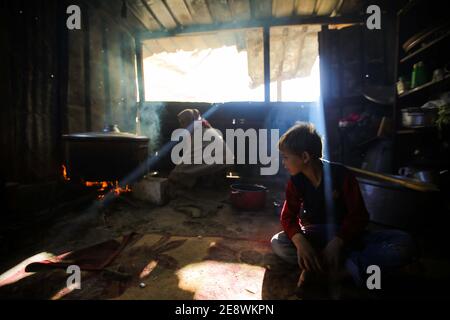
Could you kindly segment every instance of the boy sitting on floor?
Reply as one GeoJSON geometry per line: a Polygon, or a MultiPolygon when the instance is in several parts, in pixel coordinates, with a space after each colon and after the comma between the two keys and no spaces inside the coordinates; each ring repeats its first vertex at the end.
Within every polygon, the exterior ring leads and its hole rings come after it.
{"type": "Polygon", "coordinates": [[[398,230],[389,230],[367,231],[368,214],[356,179],[350,171],[342,165],[322,160],[322,139],[312,125],[303,123],[293,126],[280,138],[279,145],[285,167],[291,176],[286,189],[286,197],[281,214],[281,223],[284,230],[273,236],[271,243],[275,254],[287,262],[300,265],[299,291],[303,291],[309,287],[307,280],[325,273],[332,281],[338,279],[340,274],[350,274],[358,285],[365,285],[364,278],[368,266],[375,265],[379,267],[382,274],[390,272],[411,262],[414,250],[413,242],[408,234],[398,230]]]}

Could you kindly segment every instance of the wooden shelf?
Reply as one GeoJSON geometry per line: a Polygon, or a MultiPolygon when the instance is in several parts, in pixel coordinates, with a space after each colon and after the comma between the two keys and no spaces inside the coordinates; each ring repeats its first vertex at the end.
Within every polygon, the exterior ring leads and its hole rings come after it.
{"type": "Polygon", "coordinates": [[[342,105],[349,104],[360,104],[368,101],[361,93],[360,95],[345,97],[332,97],[330,98],[330,102],[333,104],[344,104],[342,105]]]}
{"type": "Polygon", "coordinates": [[[397,12],[397,16],[405,15],[407,13],[418,4],[422,1],[420,0],[411,0],[401,9],[397,12]]]}
{"type": "MultiPolygon", "coordinates": [[[[419,61],[423,61],[431,73],[435,68],[441,68],[449,62],[448,45],[450,38],[450,31],[447,25],[437,30],[430,36],[435,38],[429,38],[406,53],[403,49],[402,42],[406,39],[410,39],[411,34],[418,34],[415,32],[423,31],[441,21],[448,22],[446,10],[437,5],[429,6],[425,0],[410,0],[397,14],[396,57],[395,79],[402,75],[411,74],[413,64],[419,61]]],[[[450,90],[450,75],[446,75],[441,81],[431,81],[397,95],[393,107],[393,164],[394,169],[417,162],[417,158],[410,152],[417,149],[421,151],[424,158],[419,161],[429,163],[442,159],[441,153],[442,141],[437,126],[418,127],[412,128],[402,126],[400,110],[406,107],[418,107],[427,101],[431,100],[441,93],[450,90]]]]}
{"type": "Polygon", "coordinates": [[[370,144],[383,138],[383,137],[376,136],[376,137],[371,138],[367,140],[356,145],[356,148],[360,148],[365,147],[370,144]]]}
{"type": "Polygon", "coordinates": [[[444,42],[450,35],[450,30],[444,34],[421,48],[406,56],[400,60],[400,63],[404,63],[407,62],[413,58],[418,57],[423,53],[431,48],[432,48],[439,44],[444,42]]]}
{"type": "Polygon", "coordinates": [[[429,126],[427,127],[413,127],[409,128],[405,127],[400,127],[397,131],[396,129],[396,134],[411,134],[428,133],[433,132],[438,128],[435,126],[429,126]]]}
{"type": "Polygon", "coordinates": [[[400,129],[402,130],[398,130],[397,129],[396,134],[400,135],[404,134],[402,135],[407,134],[416,134],[417,132],[418,131],[407,129],[400,129]]]}
{"type": "Polygon", "coordinates": [[[399,98],[403,98],[422,91],[425,89],[441,84],[449,80],[450,79],[450,75],[446,75],[442,80],[438,81],[431,81],[424,84],[408,91],[403,93],[398,96],[399,98]]]}

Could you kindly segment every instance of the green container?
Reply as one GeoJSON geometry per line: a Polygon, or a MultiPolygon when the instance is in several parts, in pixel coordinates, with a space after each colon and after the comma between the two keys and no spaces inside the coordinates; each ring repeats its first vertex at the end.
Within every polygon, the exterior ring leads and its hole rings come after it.
{"type": "Polygon", "coordinates": [[[427,82],[427,78],[426,71],[424,63],[421,61],[415,64],[414,63],[413,70],[411,80],[411,88],[414,88],[422,85],[426,83],[427,82]]]}

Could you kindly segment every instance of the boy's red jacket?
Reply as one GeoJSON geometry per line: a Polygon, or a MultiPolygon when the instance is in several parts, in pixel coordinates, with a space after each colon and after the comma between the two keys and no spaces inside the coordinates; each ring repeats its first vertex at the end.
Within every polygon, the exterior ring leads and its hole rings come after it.
{"type": "Polygon", "coordinates": [[[357,181],[353,174],[346,168],[339,164],[322,161],[323,165],[323,177],[320,186],[315,188],[303,174],[299,174],[291,177],[287,185],[286,192],[286,199],[283,206],[281,214],[281,223],[284,230],[290,239],[297,233],[302,233],[302,226],[314,224],[333,224],[338,227],[337,234],[346,243],[350,242],[363,233],[367,225],[369,218],[357,181]]]}

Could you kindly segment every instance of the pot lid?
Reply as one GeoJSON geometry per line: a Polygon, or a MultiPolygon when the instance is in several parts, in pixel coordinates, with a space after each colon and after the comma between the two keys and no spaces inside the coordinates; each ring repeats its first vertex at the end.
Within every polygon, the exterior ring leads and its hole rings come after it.
{"type": "Polygon", "coordinates": [[[147,141],[150,139],[145,136],[141,136],[129,133],[121,132],[87,132],[85,133],[80,133],[66,134],[61,137],[66,140],[124,140],[143,141],[147,141]]]}
{"type": "Polygon", "coordinates": [[[248,184],[240,183],[236,183],[231,185],[231,189],[233,190],[245,192],[257,192],[266,191],[267,189],[265,186],[257,184],[248,184]]]}
{"type": "Polygon", "coordinates": [[[391,105],[394,103],[395,97],[395,88],[392,86],[369,85],[365,85],[363,91],[363,96],[370,101],[381,105],[391,105]]]}

